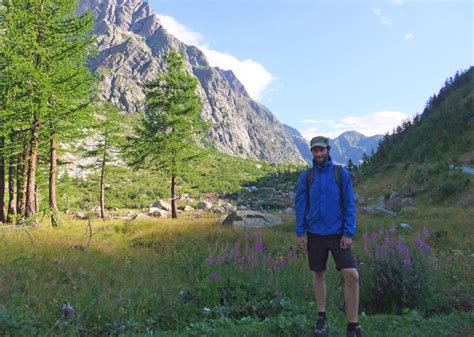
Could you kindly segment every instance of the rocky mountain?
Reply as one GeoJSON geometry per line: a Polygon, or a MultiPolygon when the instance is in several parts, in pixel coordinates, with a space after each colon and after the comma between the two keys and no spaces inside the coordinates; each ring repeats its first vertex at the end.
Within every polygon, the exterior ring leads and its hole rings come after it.
{"type": "Polygon", "coordinates": [[[233,72],[224,70],[210,66],[203,52],[196,47],[186,45],[167,32],[146,0],[79,0],[78,14],[90,9],[98,17],[93,32],[97,37],[98,56],[90,62],[90,69],[100,77],[100,98],[104,101],[110,101],[124,113],[137,113],[144,110],[144,94],[141,87],[141,83],[155,78],[163,68],[163,55],[171,49],[178,49],[184,56],[188,72],[198,78],[200,83],[198,91],[203,103],[202,118],[210,122],[212,126],[209,139],[219,151],[249,159],[265,160],[277,163],[287,162],[300,163],[304,161],[291,137],[286,133],[283,126],[268,108],[253,100],[233,72]]]}
{"type": "MultiPolygon", "coordinates": [[[[377,150],[378,142],[384,137],[380,135],[376,135],[371,137],[367,137],[356,131],[349,131],[343,133],[335,139],[330,140],[331,150],[331,156],[335,164],[346,165],[350,158],[354,164],[359,164],[362,160],[364,152],[368,155],[377,150]]],[[[312,163],[312,156],[309,147],[309,141],[304,138],[299,131],[287,125],[284,125],[285,129],[291,136],[302,156],[308,163],[312,163]]]]}
{"type": "Polygon", "coordinates": [[[297,147],[301,155],[307,163],[312,163],[312,159],[313,157],[310,151],[309,145],[309,141],[302,136],[300,132],[292,127],[285,124],[284,123],[284,127],[287,132],[293,139],[293,140],[297,147]]]}
{"type": "Polygon", "coordinates": [[[362,163],[363,154],[369,155],[377,150],[378,144],[383,137],[382,135],[378,135],[367,137],[356,131],[346,131],[336,138],[330,141],[331,149],[331,156],[334,162],[345,166],[350,158],[356,165],[362,163]]]}

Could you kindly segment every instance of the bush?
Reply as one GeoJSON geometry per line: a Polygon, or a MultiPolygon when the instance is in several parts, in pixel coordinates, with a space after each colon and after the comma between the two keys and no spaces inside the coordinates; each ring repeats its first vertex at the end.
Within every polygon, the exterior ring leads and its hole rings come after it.
{"type": "Polygon", "coordinates": [[[363,237],[364,245],[364,256],[361,262],[361,296],[360,301],[362,309],[368,314],[385,313],[401,314],[409,309],[424,310],[428,308],[435,282],[434,277],[435,263],[431,256],[432,249],[425,241],[429,234],[426,229],[411,243],[405,242],[403,235],[393,228],[388,231],[381,230],[370,233],[365,232],[363,237]]]}
{"type": "Polygon", "coordinates": [[[439,183],[435,185],[430,195],[433,201],[440,202],[447,198],[451,196],[465,191],[468,186],[470,181],[469,178],[463,176],[462,174],[455,172],[449,176],[445,177],[439,183]]]}

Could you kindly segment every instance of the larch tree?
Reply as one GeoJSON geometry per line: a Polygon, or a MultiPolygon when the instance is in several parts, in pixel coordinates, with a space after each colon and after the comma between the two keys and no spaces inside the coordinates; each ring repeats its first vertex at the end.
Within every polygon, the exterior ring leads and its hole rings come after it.
{"type": "Polygon", "coordinates": [[[55,216],[56,206],[55,188],[56,184],[56,156],[58,140],[67,141],[66,135],[83,127],[84,115],[93,96],[95,79],[85,65],[92,50],[93,36],[89,34],[94,22],[92,15],[88,13],[78,16],[73,15],[78,1],[64,0],[2,0],[0,8],[0,25],[3,33],[0,38],[2,50],[0,57],[0,74],[2,79],[0,87],[2,93],[3,109],[1,113],[2,119],[10,119],[13,115],[22,123],[12,124],[7,131],[21,145],[26,132],[30,133],[24,147],[18,146],[21,150],[16,152],[17,196],[17,211],[27,217],[33,217],[37,212],[37,195],[36,176],[40,137],[45,133],[49,143],[49,206],[52,212],[51,220],[54,227],[57,223],[55,216]],[[24,129],[25,122],[28,127],[24,129]]]}
{"type": "Polygon", "coordinates": [[[158,169],[163,171],[170,176],[170,189],[172,217],[177,219],[176,186],[176,180],[178,176],[185,175],[187,170],[198,161],[202,160],[205,152],[198,144],[208,129],[208,124],[199,117],[202,105],[196,92],[198,80],[186,72],[183,56],[176,51],[172,50],[164,58],[164,69],[157,79],[150,81],[144,85],[146,96],[145,114],[141,124],[135,131],[136,135],[129,138],[125,152],[129,159],[132,167],[145,167],[158,169]]]}
{"type": "Polygon", "coordinates": [[[99,138],[93,154],[98,157],[98,165],[100,169],[100,186],[99,190],[100,210],[100,217],[105,220],[105,182],[107,170],[107,164],[111,162],[113,158],[113,153],[119,149],[123,143],[123,132],[121,116],[118,110],[111,103],[106,103],[98,106],[97,121],[95,129],[99,138]]]}

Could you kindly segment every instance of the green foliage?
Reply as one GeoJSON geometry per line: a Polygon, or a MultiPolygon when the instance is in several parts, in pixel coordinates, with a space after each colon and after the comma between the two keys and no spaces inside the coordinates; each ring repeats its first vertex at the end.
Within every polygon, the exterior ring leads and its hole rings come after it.
{"type": "Polygon", "coordinates": [[[447,80],[440,92],[429,99],[422,114],[404,122],[394,130],[392,134],[386,134],[380,143],[378,150],[370,159],[370,165],[365,164],[364,174],[370,175],[376,172],[382,172],[391,166],[401,163],[426,163],[438,161],[440,157],[445,161],[450,161],[473,148],[474,144],[473,132],[474,128],[474,120],[472,112],[474,108],[474,68],[473,67],[462,73],[457,72],[454,77],[447,80]]]}
{"type": "Polygon", "coordinates": [[[130,137],[125,153],[132,167],[139,167],[158,168],[174,176],[180,176],[186,173],[189,166],[193,165],[193,161],[199,161],[204,153],[197,144],[204,134],[207,128],[207,124],[199,118],[201,107],[196,91],[198,83],[196,78],[188,74],[184,67],[183,57],[177,51],[171,51],[165,58],[165,71],[155,80],[145,84],[146,98],[145,115],[140,126],[135,130],[136,136],[130,137]]]}
{"type": "Polygon", "coordinates": [[[361,306],[367,314],[386,313],[400,314],[409,309],[427,310],[429,306],[429,301],[434,295],[434,271],[438,268],[431,255],[433,250],[425,240],[430,234],[426,228],[422,235],[418,235],[413,242],[407,243],[402,234],[394,227],[387,231],[381,230],[370,233],[365,232],[363,237],[364,253],[361,272],[364,276],[361,283],[361,306]]]}
{"type": "Polygon", "coordinates": [[[438,202],[444,201],[448,198],[454,195],[459,194],[467,190],[468,186],[470,182],[470,179],[459,173],[456,172],[444,178],[436,184],[434,185],[432,190],[429,195],[433,201],[438,202]]]}
{"type": "MultiPolygon", "coordinates": [[[[244,187],[256,184],[259,188],[257,195],[265,187],[271,188],[280,184],[282,189],[293,191],[299,174],[303,168],[299,166],[286,164],[276,165],[233,157],[214,151],[208,151],[206,163],[201,163],[189,168],[185,176],[178,178],[177,195],[189,194],[194,197],[201,197],[209,193],[234,195],[243,191],[244,187]]],[[[167,174],[160,170],[141,169],[132,171],[128,168],[109,165],[107,171],[106,191],[108,208],[136,208],[141,209],[148,206],[159,199],[169,197],[169,178],[167,174]]],[[[62,176],[58,182],[58,202],[60,210],[72,209],[79,210],[88,210],[98,205],[99,201],[97,192],[100,179],[99,173],[94,173],[86,179],[78,178],[72,178],[67,175],[62,176]]]]}

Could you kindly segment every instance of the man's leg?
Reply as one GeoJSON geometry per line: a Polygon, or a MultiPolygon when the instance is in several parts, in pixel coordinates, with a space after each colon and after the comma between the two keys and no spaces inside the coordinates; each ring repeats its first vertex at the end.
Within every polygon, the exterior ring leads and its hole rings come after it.
{"type": "Polygon", "coordinates": [[[326,288],[325,275],[325,271],[321,272],[316,272],[312,271],[313,277],[313,286],[318,312],[325,312],[326,310],[326,288]]]}
{"type": "Polygon", "coordinates": [[[345,300],[347,317],[349,323],[358,323],[358,315],[359,293],[359,274],[357,268],[344,268],[346,269],[341,269],[344,280],[344,296],[345,300]]]}

